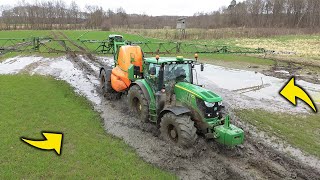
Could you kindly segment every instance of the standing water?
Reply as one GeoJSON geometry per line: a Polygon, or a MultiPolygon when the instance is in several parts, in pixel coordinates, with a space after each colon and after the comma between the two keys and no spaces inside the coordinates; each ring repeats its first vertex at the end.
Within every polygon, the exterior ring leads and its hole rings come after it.
{"type": "MultiPolygon", "coordinates": [[[[200,71],[199,66],[197,69],[199,76],[199,80],[200,84],[206,85],[214,84],[220,88],[224,89],[244,95],[257,100],[266,100],[278,101],[287,103],[285,99],[280,96],[279,92],[290,79],[281,79],[270,76],[265,75],[257,72],[235,69],[227,68],[219,66],[206,64],[203,72],[200,71]]],[[[307,82],[302,80],[297,80],[296,84],[305,89],[314,100],[316,102],[320,103],[320,85],[307,82]]]]}

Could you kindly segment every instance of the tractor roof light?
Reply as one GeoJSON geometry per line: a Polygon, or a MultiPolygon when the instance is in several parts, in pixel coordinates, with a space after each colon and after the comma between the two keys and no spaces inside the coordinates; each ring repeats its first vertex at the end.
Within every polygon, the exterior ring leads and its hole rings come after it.
{"type": "Polygon", "coordinates": [[[182,56],[178,56],[175,58],[179,61],[183,61],[184,57],[182,56]]]}
{"type": "Polygon", "coordinates": [[[159,60],[160,56],[158,55],[156,55],[155,59],[156,57],[156,60],[159,60]]]}
{"type": "Polygon", "coordinates": [[[194,56],[196,60],[198,59],[198,55],[197,52],[194,56]]]}

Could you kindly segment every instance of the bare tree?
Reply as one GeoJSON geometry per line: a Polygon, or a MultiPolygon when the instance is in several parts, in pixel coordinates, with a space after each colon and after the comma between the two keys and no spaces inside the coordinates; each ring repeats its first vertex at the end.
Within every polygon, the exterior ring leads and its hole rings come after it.
{"type": "MultiPolygon", "coordinates": [[[[177,16],[151,16],[144,14],[127,14],[123,7],[118,8],[115,12],[109,9],[105,11],[102,7],[96,6],[86,6],[84,11],[81,11],[76,1],[74,0],[67,6],[63,0],[49,1],[51,0],[44,0],[30,4],[23,1],[12,7],[5,6],[1,6],[1,15],[0,19],[3,25],[0,28],[7,29],[52,29],[56,28],[63,29],[74,29],[83,27],[94,29],[110,29],[110,27],[129,28],[157,28],[170,27],[175,28],[177,16]]],[[[311,28],[316,29],[320,28],[320,0],[249,0],[238,2],[235,0],[230,0],[230,5],[227,7],[222,7],[217,11],[196,13],[192,16],[188,17],[188,27],[193,28],[202,28],[209,29],[214,28],[237,27],[260,28],[311,28]]]]}

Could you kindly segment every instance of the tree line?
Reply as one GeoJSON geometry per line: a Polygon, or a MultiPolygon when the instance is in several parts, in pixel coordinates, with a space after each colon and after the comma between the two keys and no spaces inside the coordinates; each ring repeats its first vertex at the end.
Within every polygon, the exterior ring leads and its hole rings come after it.
{"type": "MultiPolygon", "coordinates": [[[[57,1],[42,1],[31,4],[23,2],[18,4],[13,7],[1,6],[0,28],[9,30],[12,29],[99,29],[108,30],[111,28],[133,28],[138,29],[175,28],[178,16],[152,16],[144,14],[127,14],[125,10],[120,7],[114,11],[105,7],[86,5],[83,11],[74,0],[68,5],[62,0],[57,1]]],[[[192,16],[187,17],[187,28],[203,28],[207,29],[233,27],[264,28],[319,28],[320,24],[320,0],[247,0],[243,2],[239,2],[232,0],[228,7],[222,7],[217,11],[206,13],[196,13],[192,16]]]]}
{"type": "Polygon", "coordinates": [[[233,0],[228,7],[224,7],[217,11],[209,13],[198,13],[193,16],[192,26],[198,26],[206,28],[236,27],[269,28],[315,28],[320,26],[320,0],[246,0],[246,1],[237,3],[236,0],[233,0]]]}

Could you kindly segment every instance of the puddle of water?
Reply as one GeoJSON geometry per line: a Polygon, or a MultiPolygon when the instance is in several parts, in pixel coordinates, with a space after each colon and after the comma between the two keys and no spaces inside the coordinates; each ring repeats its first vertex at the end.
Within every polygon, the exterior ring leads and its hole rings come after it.
{"type": "Polygon", "coordinates": [[[100,83],[96,77],[92,76],[87,76],[88,78],[85,77],[84,72],[74,67],[73,63],[68,60],[65,59],[67,58],[59,58],[47,65],[41,66],[43,65],[41,65],[32,72],[44,75],[50,75],[57,78],[58,79],[66,81],[68,83],[75,88],[75,91],[80,94],[83,95],[92,102],[96,104],[100,104],[101,100],[98,94],[98,92],[96,92],[95,85],[100,83]]]}
{"type": "MultiPolygon", "coordinates": [[[[75,68],[74,64],[65,57],[61,58],[45,58],[32,56],[30,57],[18,57],[10,58],[1,63],[0,64],[0,74],[16,74],[27,67],[29,65],[39,62],[38,67],[33,70],[30,74],[50,75],[58,79],[63,80],[70,84],[70,85],[74,87],[76,92],[86,97],[92,102],[96,104],[101,104],[101,100],[98,93],[96,90],[95,86],[100,83],[96,76],[91,75],[87,75],[81,70],[75,68]]],[[[99,68],[90,63],[82,57],[80,58],[90,65],[93,69],[98,71],[99,68]]]]}
{"type": "MultiPolygon", "coordinates": [[[[254,91],[244,92],[243,94],[250,97],[260,100],[266,99],[279,101],[284,102],[286,101],[279,95],[279,91],[281,90],[288,80],[281,79],[269,76],[251,71],[232,69],[214,65],[206,65],[204,70],[202,73],[198,68],[197,73],[219,87],[225,89],[232,91],[243,89],[256,86],[261,86],[262,84],[267,85],[263,88],[254,91]]],[[[300,80],[295,83],[304,88],[311,96],[316,96],[316,94],[320,93],[320,85],[311,83],[304,81],[300,80]]]]}
{"type": "Polygon", "coordinates": [[[15,58],[10,58],[1,63],[0,64],[0,74],[14,74],[18,73],[21,69],[23,69],[27,66],[31,64],[42,60],[44,58],[40,57],[13,57],[15,58]]]}

